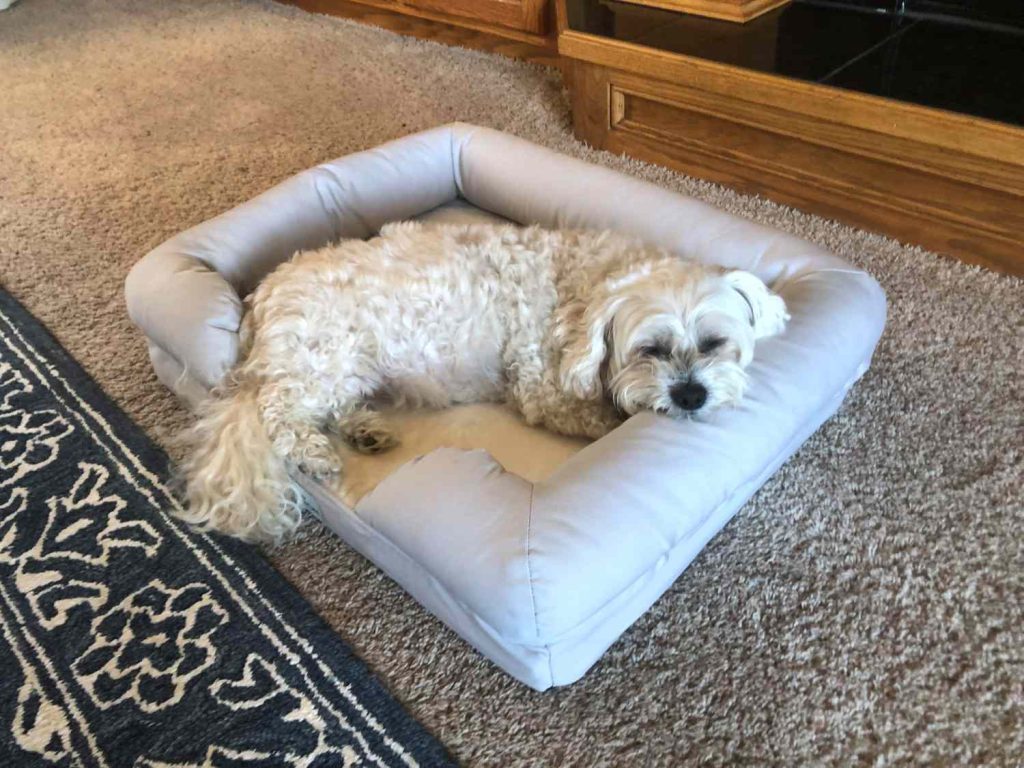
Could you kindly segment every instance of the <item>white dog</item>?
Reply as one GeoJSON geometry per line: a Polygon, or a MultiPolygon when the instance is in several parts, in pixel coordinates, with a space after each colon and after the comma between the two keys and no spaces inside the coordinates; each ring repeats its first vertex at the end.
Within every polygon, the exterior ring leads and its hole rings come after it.
{"type": "Polygon", "coordinates": [[[555,231],[511,226],[434,226],[405,223],[386,226],[376,239],[348,241],[297,255],[266,278],[253,293],[241,330],[243,360],[206,404],[187,438],[193,447],[184,467],[189,522],[251,540],[280,541],[300,523],[302,493],[288,476],[291,466],[318,477],[341,471],[340,459],[323,430],[335,431],[361,452],[381,452],[397,442],[374,405],[383,399],[397,405],[442,407],[458,403],[506,401],[520,411],[526,421],[565,434],[598,438],[644,408],[676,418],[701,414],[741,398],[756,339],[780,332],[788,319],[784,303],[752,274],[700,265],[613,233],[555,231]]]}

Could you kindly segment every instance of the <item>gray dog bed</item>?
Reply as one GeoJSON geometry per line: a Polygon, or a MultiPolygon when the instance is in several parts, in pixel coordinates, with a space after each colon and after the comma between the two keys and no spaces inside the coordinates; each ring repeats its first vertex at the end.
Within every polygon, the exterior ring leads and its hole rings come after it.
{"type": "Polygon", "coordinates": [[[302,478],[326,525],[391,576],[428,609],[510,674],[538,690],[575,681],[669,587],[709,540],[792,453],[840,406],[847,391],[866,369],[885,322],[885,297],[873,278],[810,243],[621,174],[566,157],[494,130],[453,123],[301,172],[247,203],[170,239],[140,260],[127,279],[130,316],[146,335],[159,379],[194,406],[237,360],[241,300],[270,270],[296,252],[345,238],[367,238],[387,222],[415,218],[460,221],[503,219],[555,228],[610,228],[631,233],[690,258],[755,272],[786,300],[792,319],[784,334],[760,342],[749,371],[752,383],[742,404],[703,421],[678,422],[649,414],[637,415],[606,437],[589,444],[529,429],[499,406],[472,406],[399,417],[403,446],[391,455],[351,458],[344,480],[332,488],[302,478]]]}

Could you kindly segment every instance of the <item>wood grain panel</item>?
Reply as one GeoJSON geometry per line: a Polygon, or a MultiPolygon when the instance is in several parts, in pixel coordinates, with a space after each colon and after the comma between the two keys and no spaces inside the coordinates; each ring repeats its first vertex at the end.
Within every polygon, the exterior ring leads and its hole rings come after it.
{"type": "Polygon", "coordinates": [[[692,149],[711,150],[720,157],[741,165],[752,180],[770,176],[777,181],[786,180],[802,187],[812,186],[824,193],[838,193],[893,211],[973,226],[997,236],[1024,230],[1024,206],[1019,198],[1007,193],[964,195],[964,183],[938,174],[906,169],[899,177],[899,195],[895,197],[889,164],[856,153],[827,148],[789,136],[735,122],[681,105],[671,105],[612,85],[612,130],[641,134],[692,149]]]}
{"type": "MultiPolygon", "coordinates": [[[[731,94],[711,94],[698,89],[577,62],[574,68],[574,125],[577,135],[597,147],[673,167],[687,173],[883,233],[1001,271],[1024,274],[1024,168],[1017,162],[994,162],[972,153],[958,159],[922,140],[902,139],[880,151],[886,135],[828,121],[819,126],[793,102],[762,106],[759,113],[731,94]]],[[[1007,160],[1024,160],[1024,134],[1020,132],[1016,151],[1007,160]]]]}
{"type": "Polygon", "coordinates": [[[829,123],[865,129],[884,137],[917,140],[925,136],[931,146],[953,151],[957,155],[976,156],[999,162],[1005,161],[1017,165],[1024,164],[1024,154],[1021,150],[1021,129],[1001,123],[890,100],[874,96],[737,68],[727,65],[567,30],[559,36],[559,51],[563,56],[646,77],[663,84],[677,84],[772,109],[776,105],[785,105],[789,110],[829,123]]]}
{"type": "Polygon", "coordinates": [[[622,0],[625,2],[659,8],[667,10],[741,23],[748,21],[783,5],[787,4],[790,0],[622,0]]]}
{"type": "MultiPolygon", "coordinates": [[[[1005,157],[993,158],[937,146],[933,142],[934,133],[930,131],[910,138],[892,135],[884,131],[853,126],[846,122],[806,114],[801,102],[778,99],[769,91],[760,91],[760,102],[751,102],[734,96],[734,88],[723,94],[713,93],[686,85],[656,81],[626,73],[617,73],[613,79],[625,90],[665,104],[685,105],[687,109],[744,126],[754,131],[764,131],[810,144],[887,162],[910,169],[934,174],[1011,193],[1020,193],[1024,186],[1024,163],[1020,143],[1024,132],[1018,132],[1016,153],[1005,157]]],[[[832,97],[834,89],[826,89],[832,97]]]]}

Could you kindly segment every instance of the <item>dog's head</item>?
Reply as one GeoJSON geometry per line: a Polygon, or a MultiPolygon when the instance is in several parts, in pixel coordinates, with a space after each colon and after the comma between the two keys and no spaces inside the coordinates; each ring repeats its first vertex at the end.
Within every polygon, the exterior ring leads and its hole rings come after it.
{"type": "Polygon", "coordinates": [[[744,370],[751,361],[756,340],[782,331],[788,318],[784,302],[752,274],[742,271],[725,271],[676,260],[666,260],[646,268],[612,275],[596,288],[589,301],[569,304],[559,318],[559,334],[564,346],[560,370],[562,388],[582,399],[610,398],[617,408],[629,416],[644,409],[678,418],[703,414],[717,407],[739,401],[748,381],[744,370]]]}

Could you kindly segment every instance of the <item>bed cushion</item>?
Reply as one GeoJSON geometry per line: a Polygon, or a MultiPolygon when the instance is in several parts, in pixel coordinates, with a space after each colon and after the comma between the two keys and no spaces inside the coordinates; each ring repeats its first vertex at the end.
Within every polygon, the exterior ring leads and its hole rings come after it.
{"type": "Polygon", "coordinates": [[[491,129],[453,123],[301,172],[253,200],[162,243],[139,262],[126,281],[130,315],[146,335],[157,376],[188,403],[196,404],[236,360],[241,299],[268,271],[300,249],[314,248],[340,238],[371,236],[386,222],[417,217],[440,221],[499,219],[557,227],[619,229],[693,259],[753,271],[784,297],[793,318],[783,335],[760,342],[749,371],[752,383],[742,404],[703,421],[678,422],[650,414],[637,415],[603,439],[589,444],[531,429],[499,406],[467,406],[442,413],[401,415],[404,446],[390,456],[352,459],[345,480],[329,488],[301,477],[325,524],[390,575],[426,607],[508,673],[538,690],[575,681],[668,588],[711,538],[770,476],[841,404],[847,391],[866,370],[885,322],[885,297],[873,278],[815,245],[613,171],[577,161],[491,129]]]}

